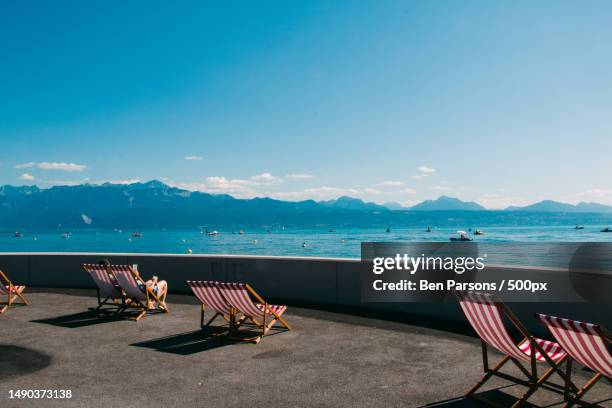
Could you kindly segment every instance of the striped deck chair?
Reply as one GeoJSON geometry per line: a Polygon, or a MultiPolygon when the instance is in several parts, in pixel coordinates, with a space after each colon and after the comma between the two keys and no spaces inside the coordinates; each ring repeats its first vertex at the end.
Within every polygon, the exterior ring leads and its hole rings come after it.
{"type": "Polygon", "coordinates": [[[104,305],[116,306],[118,310],[114,313],[117,314],[124,310],[126,304],[124,295],[120,287],[113,282],[106,266],[95,264],[82,264],[83,269],[90,274],[97,287],[97,294],[98,306],[94,309],[97,311],[101,309],[104,305]],[[117,301],[121,301],[121,303],[117,303],[117,301]]]}
{"type": "Polygon", "coordinates": [[[511,406],[515,407],[519,406],[526,400],[541,386],[559,393],[558,385],[545,381],[555,372],[565,381],[565,373],[560,369],[560,365],[565,361],[567,356],[559,344],[533,337],[505,304],[489,294],[472,292],[455,292],[460,306],[468,321],[481,340],[484,376],[474,387],[467,392],[466,396],[478,399],[492,405],[497,405],[474,393],[494,376],[522,385],[528,388],[527,392],[511,406]],[[498,371],[509,361],[513,362],[525,376],[527,380],[498,371]],[[505,315],[524,338],[517,344],[512,338],[506,328],[504,320],[505,315]],[[488,346],[502,353],[504,357],[491,369],[488,364],[488,346]],[[538,377],[537,363],[547,363],[550,367],[543,375],[538,377]],[[530,364],[526,368],[523,364],[530,364]]]}
{"type": "Polygon", "coordinates": [[[201,303],[201,328],[208,326],[220,315],[227,323],[233,321],[231,307],[227,302],[221,293],[218,288],[218,282],[212,281],[186,281],[186,283],[201,303]],[[204,323],[205,311],[206,306],[216,313],[206,323],[204,323]]]}
{"type": "MultiPolygon", "coordinates": [[[[279,305],[271,305],[264,301],[248,284],[240,283],[219,283],[218,286],[221,293],[228,303],[232,307],[251,319],[256,326],[261,329],[261,334],[251,338],[242,338],[242,340],[258,343],[269,331],[273,327],[275,323],[279,322],[286,330],[291,330],[290,325],[281,317],[288,307],[279,305]],[[259,303],[254,303],[251,299],[252,295],[259,303]]],[[[230,327],[235,328],[235,322],[231,322],[230,327]]],[[[234,313],[231,319],[235,319],[236,314],[234,313]]]]}
{"type": "Polygon", "coordinates": [[[137,321],[144,316],[150,311],[160,311],[166,313],[170,312],[165,302],[165,298],[161,298],[156,295],[152,289],[148,287],[140,275],[133,270],[131,266],[127,265],[111,265],[110,268],[124,292],[129,299],[129,303],[127,303],[126,308],[136,308],[141,312],[135,316],[130,318],[137,321]],[[157,307],[153,306],[157,301],[157,307]],[[139,288],[144,288],[144,291],[139,288]]]}
{"type": "Polygon", "coordinates": [[[23,291],[25,290],[25,285],[16,285],[12,283],[4,273],[0,269],[0,315],[7,311],[9,307],[15,303],[19,299],[24,306],[29,304],[23,295],[23,291]],[[1,299],[5,297],[6,296],[7,301],[3,302],[1,299]]]}
{"type": "Polygon", "coordinates": [[[566,368],[566,380],[564,392],[567,407],[571,406],[584,396],[602,377],[612,380],[612,358],[609,347],[612,342],[612,335],[601,325],[582,322],[537,313],[536,317],[549,331],[569,356],[566,368]],[[571,370],[573,360],[595,372],[589,381],[580,389],[571,381],[571,370]]]}

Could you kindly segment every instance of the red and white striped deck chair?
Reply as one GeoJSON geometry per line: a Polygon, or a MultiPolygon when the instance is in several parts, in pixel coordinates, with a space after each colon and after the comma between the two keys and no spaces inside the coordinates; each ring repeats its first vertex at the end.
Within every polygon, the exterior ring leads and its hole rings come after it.
{"type": "Polygon", "coordinates": [[[555,372],[565,380],[565,375],[559,367],[568,357],[559,344],[533,337],[505,304],[489,294],[473,292],[455,292],[458,298],[459,304],[468,321],[481,340],[483,364],[485,375],[466,395],[482,400],[490,404],[495,404],[474,393],[494,375],[527,387],[528,391],[514,403],[513,407],[519,406],[531,396],[540,386],[544,386],[548,389],[559,392],[555,387],[559,386],[545,381],[555,372]],[[519,378],[499,371],[508,361],[512,361],[528,379],[519,378]],[[488,346],[502,353],[504,357],[491,370],[488,365],[488,346]],[[504,316],[511,322],[524,338],[518,344],[512,338],[506,328],[504,320],[504,316]],[[547,363],[550,367],[543,375],[538,377],[537,363],[547,363]],[[526,368],[523,364],[530,364],[526,368]]]}
{"type": "Polygon", "coordinates": [[[169,310],[164,299],[157,296],[151,288],[146,285],[146,283],[139,274],[134,271],[130,265],[111,265],[110,269],[115,276],[119,285],[123,290],[125,294],[129,299],[129,303],[127,303],[126,308],[134,308],[139,309],[140,313],[131,319],[138,321],[141,318],[146,315],[148,311],[159,310],[168,314],[169,310]],[[157,307],[153,306],[157,301],[157,307]]]}
{"type": "Polygon", "coordinates": [[[4,273],[0,269],[0,315],[7,311],[9,307],[16,303],[16,300],[19,299],[24,306],[29,304],[25,298],[22,293],[25,289],[25,285],[16,285],[12,283],[4,273]],[[2,300],[6,295],[6,303],[2,300]]]}
{"type": "Polygon", "coordinates": [[[609,347],[612,342],[612,335],[601,325],[583,322],[537,313],[536,317],[549,331],[569,356],[566,369],[566,381],[564,393],[567,407],[572,405],[581,398],[603,377],[612,380],[612,358],[609,347]],[[573,360],[595,372],[589,381],[580,389],[571,381],[571,372],[572,360],[573,360]]]}
{"type": "Polygon", "coordinates": [[[97,292],[98,306],[94,310],[99,310],[106,305],[117,306],[116,314],[120,313],[125,307],[125,297],[120,287],[112,281],[106,266],[95,264],[83,264],[82,266],[85,271],[88,272],[94,281],[97,287],[97,292]],[[117,303],[117,301],[121,301],[121,303],[117,303]],[[109,303],[110,300],[113,303],[109,303]]]}
{"type": "Polygon", "coordinates": [[[233,322],[232,313],[232,309],[221,293],[218,287],[218,282],[212,281],[186,281],[186,283],[201,303],[201,328],[208,326],[220,315],[227,323],[233,322]],[[205,311],[206,306],[216,313],[208,321],[207,323],[204,323],[205,311]]]}
{"type": "MultiPolygon", "coordinates": [[[[252,341],[258,343],[278,321],[286,330],[291,330],[290,325],[281,317],[288,307],[280,305],[270,305],[247,284],[241,283],[219,283],[218,286],[221,293],[228,303],[235,309],[251,319],[257,327],[262,330],[260,335],[250,338],[245,338],[241,340],[252,341]],[[251,296],[255,298],[258,303],[252,301],[251,296]]],[[[230,327],[235,327],[235,324],[230,324],[230,327]]],[[[232,318],[235,319],[236,314],[234,313],[232,318]]]]}

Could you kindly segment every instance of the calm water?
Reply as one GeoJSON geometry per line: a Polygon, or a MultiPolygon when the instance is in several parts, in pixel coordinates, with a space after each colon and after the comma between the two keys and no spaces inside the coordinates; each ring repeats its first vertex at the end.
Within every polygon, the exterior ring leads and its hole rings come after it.
{"type": "MultiPolygon", "coordinates": [[[[430,234],[421,229],[393,229],[388,233],[383,229],[356,229],[337,229],[334,233],[324,229],[247,230],[244,234],[233,233],[229,230],[219,230],[218,236],[208,236],[197,229],[191,230],[144,230],[139,238],[130,237],[133,231],[83,230],[73,230],[70,238],[61,238],[61,231],[22,231],[23,236],[19,238],[14,237],[14,231],[0,231],[0,252],[122,252],[145,253],[186,253],[189,249],[194,253],[221,254],[239,254],[340,257],[360,257],[360,242],[416,242],[433,241],[448,242],[449,237],[455,233],[455,228],[433,229],[430,234]]],[[[476,242],[612,242],[612,233],[603,233],[599,231],[607,226],[599,225],[585,226],[584,230],[576,230],[572,226],[528,227],[490,227],[485,230],[485,235],[475,237],[476,242]]]]}

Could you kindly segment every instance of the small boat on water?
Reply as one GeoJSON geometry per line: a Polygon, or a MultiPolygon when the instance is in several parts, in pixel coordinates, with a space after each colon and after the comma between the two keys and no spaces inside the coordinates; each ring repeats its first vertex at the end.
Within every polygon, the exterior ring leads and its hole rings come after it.
{"type": "Polygon", "coordinates": [[[328,233],[329,232],[330,233],[334,233],[337,231],[334,229],[329,229],[328,233]]]}
{"type": "Polygon", "coordinates": [[[474,235],[484,235],[485,233],[485,232],[479,229],[476,229],[474,233],[474,235]]]}
{"type": "Polygon", "coordinates": [[[239,233],[241,235],[245,234],[244,230],[240,230],[239,233]]]}
{"type": "Polygon", "coordinates": [[[16,238],[19,238],[23,236],[23,235],[20,231],[16,231],[14,234],[15,239],[16,238]]]}
{"type": "Polygon", "coordinates": [[[62,234],[61,237],[63,239],[65,239],[70,238],[72,234],[70,233],[72,232],[66,232],[62,234]]]}
{"type": "Polygon", "coordinates": [[[612,229],[608,227],[607,227],[602,230],[601,231],[601,232],[608,233],[612,233],[612,229]]]}
{"type": "Polygon", "coordinates": [[[576,225],[574,229],[576,230],[580,230],[585,229],[583,228],[585,227],[576,225]]]}
{"type": "Polygon", "coordinates": [[[431,227],[428,226],[426,232],[428,233],[432,232],[431,227]]]}
{"type": "Polygon", "coordinates": [[[458,236],[456,237],[450,237],[450,241],[452,242],[461,241],[470,241],[474,240],[470,237],[469,236],[467,232],[461,230],[456,232],[458,236]]]}
{"type": "Polygon", "coordinates": [[[138,232],[135,232],[131,234],[131,237],[137,238],[142,237],[142,234],[138,232]]]}
{"type": "Polygon", "coordinates": [[[218,235],[218,231],[216,230],[212,230],[214,231],[206,231],[206,234],[209,236],[216,236],[218,235]]]}
{"type": "Polygon", "coordinates": [[[387,233],[391,232],[390,228],[387,228],[386,231],[387,233]]]}

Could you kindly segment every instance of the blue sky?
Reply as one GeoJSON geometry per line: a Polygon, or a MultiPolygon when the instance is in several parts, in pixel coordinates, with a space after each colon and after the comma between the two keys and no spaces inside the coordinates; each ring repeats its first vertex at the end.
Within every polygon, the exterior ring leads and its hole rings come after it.
{"type": "Polygon", "coordinates": [[[477,201],[492,208],[524,204],[547,198],[571,202],[594,201],[612,204],[612,28],[612,2],[516,1],[352,1],[254,2],[101,2],[1,2],[0,12],[0,184],[36,184],[44,188],[56,184],[143,181],[155,178],[186,188],[245,197],[264,196],[295,200],[304,198],[327,199],[346,194],[377,202],[397,201],[407,205],[444,194],[477,201]]]}

